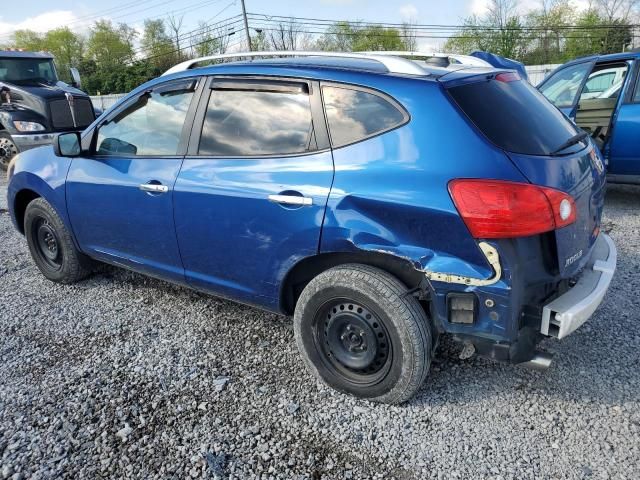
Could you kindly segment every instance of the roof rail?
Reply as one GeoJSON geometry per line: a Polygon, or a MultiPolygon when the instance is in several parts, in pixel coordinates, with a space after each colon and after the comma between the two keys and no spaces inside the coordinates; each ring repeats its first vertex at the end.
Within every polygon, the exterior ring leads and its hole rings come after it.
{"type": "Polygon", "coordinates": [[[250,57],[326,57],[359,59],[363,59],[376,61],[386,67],[389,73],[394,73],[425,76],[429,73],[412,61],[403,58],[378,54],[379,52],[363,54],[363,53],[328,52],[310,51],[269,51],[267,52],[243,52],[223,54],[207,56],[189,60],[176,65],[165,72],[163,75],[166,75],[192,69],[199,63],[207,61],[234,59],[250,57]]]}
{"type": "Polygon", "coordinates": [[[461,64],[470,66],[487,67],[491,67],[491,64],[479,58],[467,55],[437,52],[402,51],[369,51],[361,53],[368,54],[372,54],[386,56],[390,55],[400,57],[418,57],[419,59],[425,57],[434,57],[451,59],[456,61],[461,64]]]}

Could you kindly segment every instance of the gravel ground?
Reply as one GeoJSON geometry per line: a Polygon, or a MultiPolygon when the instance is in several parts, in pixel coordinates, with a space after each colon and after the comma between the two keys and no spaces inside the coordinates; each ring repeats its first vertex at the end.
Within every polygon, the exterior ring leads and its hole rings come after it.
{"type": "Polygon", "coordinates": [[[640,188],[611,187],[607,201],[605,229],[612,234],[619,248],[618,272],[605,302],[587,325],[562,342],[546,341],[543,347],[557,356],[551,369],[544,374],[475,358],[459,360],[457,346],[444,341],[423,390],[410,404],[400,407],[368,404],[336,393],[316,383],[304,369],[295,349],[291,320],[106,266],[90,279],[73,286],[59,286],[44,280],[31,261],[23,238],[13,230],[6,209],[4,178],[0,189],[0,479],[45,478],[308,478],[312,479],[373,478],[516,478],[640,478],[640,253],[640,188]]]}

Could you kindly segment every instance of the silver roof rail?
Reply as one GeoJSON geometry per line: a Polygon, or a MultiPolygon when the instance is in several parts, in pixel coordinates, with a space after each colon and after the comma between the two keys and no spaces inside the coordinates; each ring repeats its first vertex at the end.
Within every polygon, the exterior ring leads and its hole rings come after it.
{"type": "Polygon", "coordinates": [[[373,54],[383,56],[410,57],[419,57],[417,58],[431,57],[446,58],[455,60],[459,63],[464,65],[482,67],[492,67],[491,64],[479,58],[467,55],[437,52],[402,51],[371,51],[367,52],[361,52],[368,55],[373,54]]]}
{"type": "Polygon", "coordinates": [[[307,51],[269,51],[267,52],[243,52],[223,54],[207,56],[193,59],[178,64],[166,71],[163,75],[167,75],[191,69],[201,62],[252,57],[326,57],[360,59],[364,59],[376,61],[386,67],[389,73],[393,73],[425,76],[429,73],[414,62],[404,58],[385,55],[379,55],[378,52],[374,53],[358,53],[307,51]]]}

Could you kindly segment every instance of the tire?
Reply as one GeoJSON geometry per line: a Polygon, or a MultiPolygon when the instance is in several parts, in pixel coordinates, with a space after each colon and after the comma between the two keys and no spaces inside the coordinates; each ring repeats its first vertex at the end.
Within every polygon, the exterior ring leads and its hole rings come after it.
{"type": "Polygon", "coordinates": [[[0,170],[7,171],[10,160],[18,153],[18,149],[13,140],[11,136],[6,132],[0,130],[0,170]]]}
{"type": "Polygon", "coordinates": [[[78,281],[88,276],[91,272],[92,263],[89,258],[76,249],[71,236],[58,214],[48,202],[42,198],[37,198],[28,204],[25,214],[24,227],[25,234],[31,255],[38,268],[46,278],[57,283],[70,284],[78,281]]]}
{"type": "Polygon", "coordinates": [[[306,365],[313,374],[327,385],[339,391],[376,402],[392,404],[402,403],[414,396],[424,382],[430,366],[432,349],[432,330],[426,314],[416,298],[406,294],[407,289],[398,279],[383,271],[366,265],[348,264],[327,270],[316,277],[305,287],[297,303],[294,316],[294,328],[296,343],[306,365]]]}

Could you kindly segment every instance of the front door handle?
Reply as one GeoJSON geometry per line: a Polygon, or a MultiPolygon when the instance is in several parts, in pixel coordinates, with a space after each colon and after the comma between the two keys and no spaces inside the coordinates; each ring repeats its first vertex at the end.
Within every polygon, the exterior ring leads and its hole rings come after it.
{"type": "Polygon", "coordinates": [[[276,194],[268,196],[269,201],[276,203],[289,205],[300,206],[312,206],[313,202],[312,198],[296,195],[283,195],[276,194]]]}
{"type": "Polygon", "coordinates": [[[146,192],[159,194],[160,193],[164,193],[168,192],[169,188],[168,186],[160,184],[152,183],[148,183],[146,184],[141,184],[139,185],[139,189],[146,192]]]}

